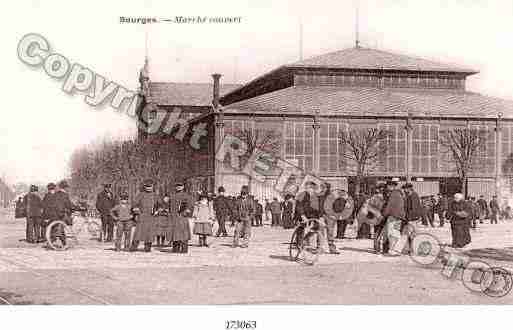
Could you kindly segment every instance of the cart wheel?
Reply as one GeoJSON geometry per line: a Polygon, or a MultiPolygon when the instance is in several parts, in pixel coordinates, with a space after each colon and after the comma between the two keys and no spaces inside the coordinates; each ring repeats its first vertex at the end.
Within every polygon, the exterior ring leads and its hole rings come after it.
{"type": "Polygon", "coordinates": [[[299,257],[301,250],[302,238],[298,237],[303,235],[300,234],[301,230],[298,226],[293,232],[289,246],[289,256],[292,261],[297,261],[299,257]]]}
{"type": "Polygon", "coordinates": [[[46,236],[49,247],[55,250],[61,251],[69,249],[76,242],[76,238],[70,227],[66,225],[64,221],[58,220],[60,221],[55,221],[49,224],[46,231],[46,236]]]}

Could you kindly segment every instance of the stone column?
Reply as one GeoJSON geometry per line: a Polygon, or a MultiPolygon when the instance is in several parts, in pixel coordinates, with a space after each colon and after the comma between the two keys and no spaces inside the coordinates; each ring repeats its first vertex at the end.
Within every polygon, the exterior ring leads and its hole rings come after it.
{"type": "Polygon", "coordinates": [[[498,113],[496,121],[495,134],[495,141],[496,145],[495,152],[495,193],[500,205],[501,197],[501,187],[500,182],[501,184],[502,170],[501,162],[502,156],[502,125],[501,121],[502,117],[502,113],[498,113]]]}
{"type": "Polygon", "coordinates": [[[216,154],[221,145],[224,138],[224,125],[225,127],[224,118],[224,114],[221,108],[215,116],[215,135],[214,133],[215,138],[214,161],[214,189],[217,193],[217,188],[223,184],[223,177],[221,172],[223,171],[223,163],[216,159],[216,154]]]}
{"type": "Polygon", "coordinates": [[[319,137],[320,127],[321,127],[319,121],[318,113],[317,112],[314,118],[314,122],[312,126],[313,128],[313,167],[312,171],[315,175],[319,175],[320,173],[320,135],[319,137]]]}
{"type": "Polygon", "coordinates": [[[406,121],[405,129],[406,133],[406,182],[411,182],[411,168],[412,160],[411,162],[412,140],[412,117],[410,113],[409,112],[406,121]]]}

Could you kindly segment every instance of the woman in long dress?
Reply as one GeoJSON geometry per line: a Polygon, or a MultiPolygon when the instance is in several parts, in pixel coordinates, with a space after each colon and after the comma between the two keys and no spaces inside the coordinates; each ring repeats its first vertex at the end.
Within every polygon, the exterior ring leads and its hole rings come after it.
{"type": "Polygon", "coordinates": [[[471,242],[470,229],[470,223],[471,209],[469,204],[464,199],[462,193],[458,193],[454,195],[454,200],[450,204],[448,214],[448,218],[450,221],[451,225],[452,243],[452,247],[457,248],[462,248],[471,242]]]}
{"type": "Polygon", "coordinates": [[[285,195],[285,200],[283,204],[282,222],[284,229],[287,229],[294,228],[295,224],[294,225],[293,214],[294,210],[293,195],[289,194],[285,195]]]}

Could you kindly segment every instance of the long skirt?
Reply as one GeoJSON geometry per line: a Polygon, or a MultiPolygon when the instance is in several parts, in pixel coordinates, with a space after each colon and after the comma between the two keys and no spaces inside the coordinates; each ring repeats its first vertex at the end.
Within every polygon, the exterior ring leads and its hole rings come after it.
{"type": "Polygon", "coordinates": [[[134,236],[134,240],[139,241],[152,242],[154,238],[155,234],[156,218],[151,216],[147,217],[141,217],[137,220],[134,236]]]}
{"type": "Polygon", "coordinates": [[[212,234],[212,225],[211,223],[203,222],[196,222],[195,224],[194,222],[193,233],[193,234],[198,235],[204,235],[211,236],[212,234]]]}
{"type": "Polygon", "coordinates": [[[284,229],[287,229],[294,228],[294,223],[292,215],[290,212],[284,211],[282,217],[282,222],[284,229]]]}
{"type": "Polygon", "coordinates": [[[167,236],[167,235],[169,231],[170,221],[168,216],[159,216],[156,218],[155,235],[160,236],[167,236]]]}
{"type": "Polygon", "coordinates": [[[471,242],[470,229],[469,230],[470,225],[469,220],[466,219],[462,220],[452,220],[451,223],[452,245],[457,248],[461,248],[465,246],[471,242]]]}
{"type": "Polygon", "coordinates": [[[191,231],[189,222],[189,218],[181,216],[177,216],[170,220],[169,230],[167,234],[167,239],[174,242],[179,241],[187,241],[191,239],[191,231]]]}

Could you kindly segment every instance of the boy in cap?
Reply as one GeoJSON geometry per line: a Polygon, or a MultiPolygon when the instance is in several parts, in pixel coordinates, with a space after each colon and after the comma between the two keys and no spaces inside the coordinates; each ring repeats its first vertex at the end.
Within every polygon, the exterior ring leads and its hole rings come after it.
{"type": "Polygon", "coordinates": [[[130,248],[130,244],[131,232],[133,225],[132,217],[133,218],[131,207],[129,203],[129,198],[128,194],[121,194],[120,201],[110,212],[111,217],[113,218],[115,223],[116,229],[115,250],[120,252],[121,248],[121,242],[124,236],[124,249],[127,250],[130,248]]]}

